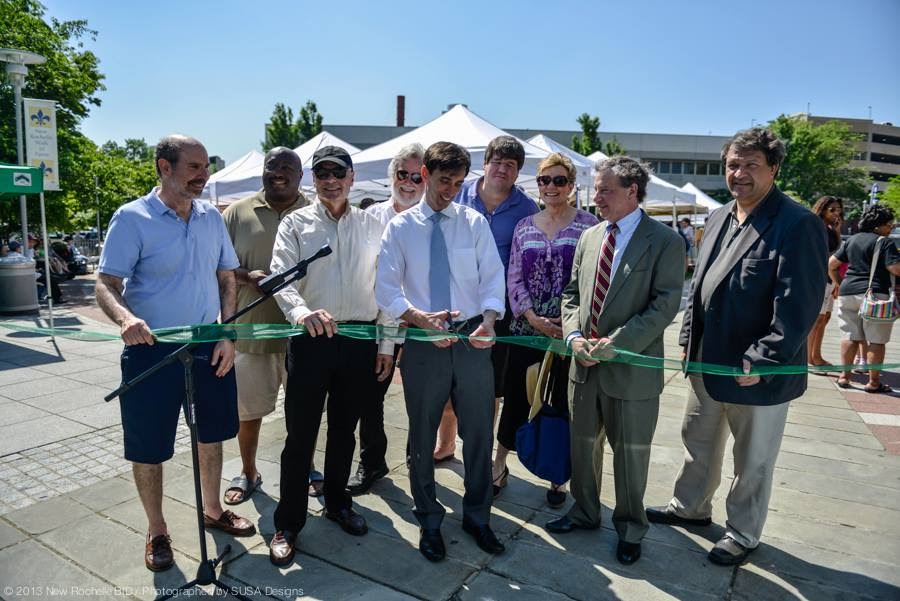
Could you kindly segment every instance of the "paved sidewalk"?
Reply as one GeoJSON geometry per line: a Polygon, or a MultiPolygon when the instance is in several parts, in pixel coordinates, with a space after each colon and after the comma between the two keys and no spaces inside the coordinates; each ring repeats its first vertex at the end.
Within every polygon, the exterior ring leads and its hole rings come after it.
{"type": "MultiPolygon", "coordinates": [[[[729,458],[714,507],[714,526],[689,530],[652,525],[644,544],[644,557],[627,569],[615,562],[615,534],[609,518],[614,495],[610,452],[604,461],[604,526],[600,531],[550,535],[541,526],[560,512],[545,506],[545,487],[510,458],[511,482],[494,505],[492,523],[508,550],[497,558],[483,553],[461,529],[462,463],[454,462],[436,469],[439,499],[449,508],[443,529],[449,560],[434,566],[417,552],[418,527],[412,514],[404,453],[407,426],[400,385],[392,385],[386,405],[390,474],[356,502],[371,527],[367,537],[352,538],[321,516],[322,506],[314,500],[295,563],[281,570],[270,565],[266,544],[273,532],[272,514],[279,490],[279,459],[284,437],[283,417],[277,412],[263,426],[259,453],[264,490],[237,510],[255,521],[261,534],[239,540],[218,533],[206,535],[211,551],[233,544],[221,576],[228,584],[254,598],[479,600],[710,599],[900,599],[900,452],[890,435],[876,438],[882,428],[892,428],[900,397],[838,390],[830,377],[811,376],[809,392],[792,403],[775,479],[771,509],[762,544],[744,567],[728,569],[709,564],[705,554],[724,529],[724,494],[731,482],[729,458]]],[[[148,599],[194,577],[199,553],[186,431],[180,430],[177,454],[165,467],[165,511],[176,551],[176,568],[154,575],[141,563],[146,522],[121,450],[118,406],[101,398],[119,383],[119,343],[55,340],[0,328],[0,595],[4,599],[51,596],[148,599]]],[[[686,390],[685,379],[670,371],[662,399],[646,498],[647,505],[667,503],[682,457],[680,425],[686,390]]],[[[95,307],[75,301],[57,325],[101,327],[95,307]]],[[[225,480],[239,471],[238,448],[233,440],[225,445],[225,480]]],[[[826,334],[825,357],[837,362],[837,329],[833,319],[826,334]]],[[[675,355],[676,325],[667,331],[668,355],[675,355]]],[[[321,465],[325,436],[320,434],[317,462],[321,465]]],[[[900,362],[900,355],[889,346],[888,362],[900,362]]]]}

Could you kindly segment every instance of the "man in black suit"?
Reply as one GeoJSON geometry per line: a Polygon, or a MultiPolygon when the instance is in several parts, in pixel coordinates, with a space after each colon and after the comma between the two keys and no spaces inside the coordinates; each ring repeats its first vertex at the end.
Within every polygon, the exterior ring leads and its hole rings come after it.
{"type": "Polygon", "coordinates": [[[785,195],[773,184],[786,151],[783,144],[769,129],[755,128],[738,132],[722,149],[726,183],[735,200],[711,214],[691,285],[679,341],[688,360],[739,368],[740,376],[692,374],[681,434],[686,448],[684,464],[676,480],[673,498],[666,507],[646,509],[649,521],[670,524],[709,525],[712,498],[720,482],[724,448],[730,430],[735,440],[733,451],[735,476],[726,500],[727,519],[726,532],[709,553],[709,560],[720,565],[740,564],[758,545],[768,510],[774,468],[784,430],[789,401],[803,395],[807,385],[807,373],[784,375],[754,375],[753,369],[806,365],[806,338],[816,318],[824,291],[824,272],[827,260],[826,234],[820,218],[785,195]]]}

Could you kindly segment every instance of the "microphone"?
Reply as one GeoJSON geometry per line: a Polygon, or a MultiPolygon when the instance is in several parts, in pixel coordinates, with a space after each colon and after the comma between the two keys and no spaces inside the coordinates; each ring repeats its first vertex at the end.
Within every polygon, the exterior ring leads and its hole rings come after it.
{"type": "Polygon", "coordinates": [[[306,274],[309,264],[316,260],[329,255],[333,252],[329,245],[325,244],[315,253],[309,257],[301,260],[295,266],[284,272],[272,274],[259,281],[258,285],[261,291],[267,294],[283,287],[295,280],[303,278],[306,274]]]}

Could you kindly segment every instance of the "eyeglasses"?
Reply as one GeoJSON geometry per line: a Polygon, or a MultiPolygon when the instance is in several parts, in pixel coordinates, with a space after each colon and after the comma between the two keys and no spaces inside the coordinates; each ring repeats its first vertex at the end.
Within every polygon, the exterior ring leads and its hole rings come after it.
{"type": "Polygon", "coordinates": [[[332,169],[319,169],[313,170],[315,177],[320,180],[326,180],[332,176],[339,181],[346,177],[348,170],[347,168],[336,167],[332,169]]]}
{"type": "Polygon", "coordinates": [[[546,186],[550,185],[551,181],[556,187],[562,187],[568,185],[569,181],[569,177],[560,175],[554,176],[542,175],[544,176],[539,176],[535,179],[539,185],[546,186]]]}
{"type": "Polygon", "coordinates": [[[398,170],[396,173],[397,181],[404,181],[408,178],[413,184],[418,185],[422,183],[423,179],[420,173],[411,173],[405,170],[398,170]]]}

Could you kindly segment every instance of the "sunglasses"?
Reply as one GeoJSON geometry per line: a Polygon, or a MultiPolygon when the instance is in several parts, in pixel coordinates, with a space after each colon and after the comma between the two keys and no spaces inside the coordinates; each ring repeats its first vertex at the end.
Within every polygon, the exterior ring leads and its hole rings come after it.
{"type": "Polygon", "coordinates": [[[560,175],[554,176],[542,175],[544,176],[539,176],[535,179],[539,185],[546,186],[550,185],[551,181],[556,187],[562,187],[568,185],[569,181],[569,177],[560,175]]]}
{"type": "Polygon", "coordinates": [[[346,168],[337,167],[332,169],[318,169],[313,171],[316,178],[320,180],[326,180],[332,176],[339,180],[345,179],[348,169],[346,168]]]}
{"type": "Polygon", "coordinates": [[[403,181],[408,178],[413,184],[417,185],[422,183],[423,179],[420,173],[411,173],[405,170],[397,170],[396,175],[398,181],[403,181]]]}

